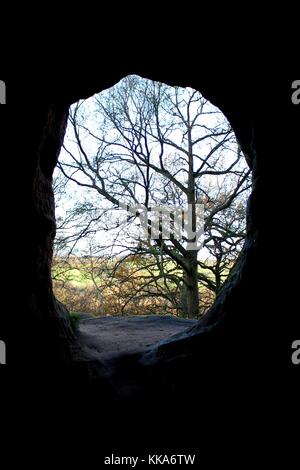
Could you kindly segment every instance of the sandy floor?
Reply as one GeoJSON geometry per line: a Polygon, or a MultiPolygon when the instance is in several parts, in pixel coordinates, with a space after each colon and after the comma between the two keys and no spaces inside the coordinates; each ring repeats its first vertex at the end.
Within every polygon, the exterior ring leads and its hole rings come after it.
{"type": "Polygon", "coordinates": [[[103,317],[95,318],[82,313],[79,332],[82,341],[92,354],[104,363],[113,361],[121,355],[136,353],[144,351],[149,347],[173,335],[183,331],[195,324],[195,320],[180,319],[168,316],[146,316],[124,317],[120,316],[116,317],[103,317]]]}

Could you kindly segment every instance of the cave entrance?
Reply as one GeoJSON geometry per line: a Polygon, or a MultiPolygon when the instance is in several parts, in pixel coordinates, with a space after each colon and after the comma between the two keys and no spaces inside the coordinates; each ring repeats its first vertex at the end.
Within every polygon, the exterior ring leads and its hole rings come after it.
{"type": "Polygon", "coordinates": [[[90,347],[106,355],[140,351],[156,342],[190,327],[210,309],[223,286],[242,249],[246,233],[246,206],[251,187],[251,173],[231,126],[223,114],[197,91],[190,88],[173,87],[130,74],[113,87],[71,106],[65,139],[54,176],[57,228],[52,273],[55,295],[70,310],[73,327],[89,338],[90,347]]]}

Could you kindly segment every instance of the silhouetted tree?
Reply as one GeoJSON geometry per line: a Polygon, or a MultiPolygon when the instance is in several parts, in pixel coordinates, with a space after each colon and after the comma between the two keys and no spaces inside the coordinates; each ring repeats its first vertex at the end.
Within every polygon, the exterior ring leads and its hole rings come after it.
{"type": "MultiPolygon", "coordinates": [[[[250,173],[230,125],[223,115],[197,92],[190,89],[174,88],[134,76],[128,76],[114,87],[88,100],[76,103],[70,110],[68,135],[64,145],[64,155],[60,158],[59,169],[65,179],[88,191],[88,199],[72,205],[63,222],[63,236],[57,241],[72,248],[84,237],[90,237],[93,257],[103,252],[108,246],[100,246],[94,234],[100,230],[110,231],[112,237],[111,246],[119,251],[118,262],[111,269],[111,276],[115,275],[120,265],[129,259],[140,259],[131,282],[128,272],[122,282],[133,283],[125,305],[138,296],[165,298],[177,311],[186,316],[195,317],[199,316],[199,293],[203,287],[216,294],[220,289],[242,246],[245,228],[245,207],[247,194],[250,187],[250,173]],[[121,205],[140,206],[148,209],[152,206],[175,206],[182,209],[189,207],[193,234],[198,230],[196,206],[204,203],[204,231],[202,242],[206,256],[199,256],[199,247],[189,248],[193,240],[184,232],[181,240],[175,237],[142,240],[136,231],[138,216],[132,215],[124,222],[110,210],[121,205]],[[137,272],[141,276],[137,283],[137,272]]],[[[201,314],[206,307],[205,302],[200,309],[201,314]]],[[[151,218],[147,223],[151,229],[151,218]]]]}

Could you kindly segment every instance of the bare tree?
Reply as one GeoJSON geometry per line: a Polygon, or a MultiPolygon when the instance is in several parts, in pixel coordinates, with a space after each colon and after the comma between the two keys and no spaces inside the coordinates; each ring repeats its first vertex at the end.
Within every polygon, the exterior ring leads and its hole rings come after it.
{"type": "MultiPolygon", "coordinates": [[[[66,224],[70,233],[62,239],[73,248],[79,240],[101,230],[111,231],[113,240],[111,245],[122,253],[117,264],[124,263],[129,256],[142,260],[137,267],[143,281],[132,287],[132,294],[125,304],[137,296],[153,297],[162,296],[181,314],[191,317],[199,316],[199,293],[202,285],[215,294],[219,291],[242,246],[245,227],[245,201],[250,185],[250,173],[230,125],[221,113],[209,103],[196,90],[176,88],[130,75],[114,87],[96,96],[90,101],[80,101],[71,108],[69,118],[69,136],[64,145],[64,156],[60,159],[59,168],[63,176],[89,193],[89,199],[76,205],[69,211],[66,224]],[[189,244],[195,240],[183,234],[182,240],[174,237],[143,240],[135,233],[136,219],[133,215],[122,225],[117,215],[113,218],[111,209],[124,205],[145,207],[174,205],[180,208],[190,207],[193,234],[197,232],[197,215],[196,208],[199,203],[204,204],[205,214],[203,245],[207,258],[199,257],[199,248],[188,249],[189,244]],[[69,230],[73,223],[78,225],[78,230],[69,230]],[[131,229],[131,236],[126,236],[127,230],[131,229]]],[[[151,222],[149,218],[148,223],[150,231],[151,222]]]]}

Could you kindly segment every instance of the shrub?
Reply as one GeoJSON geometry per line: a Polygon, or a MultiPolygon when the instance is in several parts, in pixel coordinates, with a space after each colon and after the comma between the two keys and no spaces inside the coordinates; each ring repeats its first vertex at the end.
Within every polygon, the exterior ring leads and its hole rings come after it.
{"type": "Polygon", "coordinates": [[[76,332],[79,328],[80,318],[80,314],[76,312],[70,312],[70,318],[71,326],[74,332],[76,332]]]}

